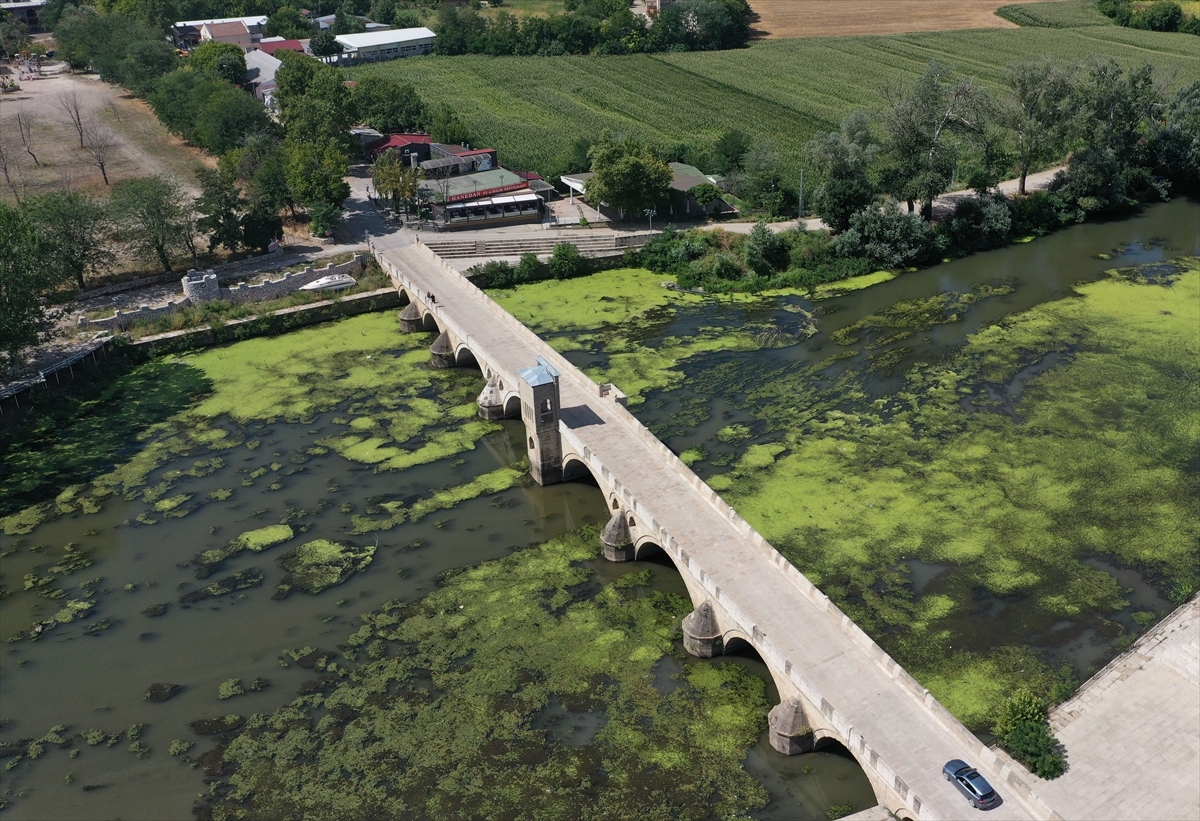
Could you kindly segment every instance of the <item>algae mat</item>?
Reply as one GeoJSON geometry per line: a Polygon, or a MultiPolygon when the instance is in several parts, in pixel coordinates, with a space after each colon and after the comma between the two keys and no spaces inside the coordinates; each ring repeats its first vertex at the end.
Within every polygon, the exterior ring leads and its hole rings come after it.
{"type": "Polygon", "coordinates": [[[689,446],[681,453],[746,518],[969,725],[986,730],[995,704],[1022,683],[1048,698],[1060,698],[1087,669],[1072,668],[1059,648],[1075,640],[1109,653],[1198,587],[1199,487],[1194,455],[1200,447],[1200,339],[1200,271],[1194,258],[1177,264],[1124,271],[981,329],[930,362],[912,354],[930,328],[959,326],[974,305],[1003,298],[1016,286],[998,283],[901,302],[833,331],[807,363],[767,361],[758,328],[796,314],[793,297],[754,301],[680,299],[658,286],[659,276],[621,272],[568,283],[542,283],[508,297],[550,341],[597,377],[634,386],[644,416],[665,396],[691,412],[671,421],[670,430],[689,446]],[[1134,604],[1127,571],[1157,587],[1134,604]],[[886,390],[875,375],[887,370],[886,390]]]}

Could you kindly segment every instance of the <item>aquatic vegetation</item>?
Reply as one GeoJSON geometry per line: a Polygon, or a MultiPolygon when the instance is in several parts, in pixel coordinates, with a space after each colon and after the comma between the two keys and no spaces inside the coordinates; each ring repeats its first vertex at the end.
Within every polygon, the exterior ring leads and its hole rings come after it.
{"type": "Polygon", "coordinates": [[[372,546],[359,546],[335,543],[324,539],[320,539],[307,543],[280,557],[279,564],[287,572],[274,597],[278,599],[286,598],[292,592],[298,590],[314,595],[345,581],[353,574],[365,570],[374,558],[376,548],[372,546]]]}
{"type": "Polygon", "coordinates": [[[521,462],[516,465],[502,468],[480,475],[461,485],[436,491],[431,496],[417,500],[408,508],[401,502],[384,502],[368,508],[365,514],[357,514],[352,517],[354,525],[351,534],[362,534],[392,529],[406,521],[415,522],[434,512],[449,509],[464,501],[501,492],[529,481],[527,464],[521,462]],[[387,518],[372,518],[379,513],[387,513],[387,518]]]}
{"type": "Polygon", "coordinates": [[[210,574],[219,564],[243,551],[259,552],[290,540],[294,535],[293,529],[285,524],[279,524],[248,531],[231,540],[225,547],[207,550],[197,555],[193,560],[203,574],[201,578],[210,574]]]}
{"type": "Polygon", "coordinates": [[[180,602],[188,604],[210,598],[218,597],[229,593],[260,586],[263,582],[265,576],[262,571],[256,568],[249,568],[213,582],[201,589],[187,593],[180,597],[180,602]]]}
{"type": "Polygon", "coordinates": [[[181,739],[174,739],[171,743],[168,749],[169,755],[174,756],[183,756],[194,747],[194,742],[181,739]]]}
{"type": "Polygon", "coordinates": [[[240,695],[245,694],[246,690],[241,680],[236,679],[230,679],[224,682],[219,686],[217,698],[223,700],[240,695]]]}
{"type": "Polygon", "coordinates": [[[920,299],[899,301],[883,311],[863,318],[832,333],[829,338],[841,345],[855,345],[865,336],[870,335],[867,348],[878,348],[941,324],[956,322],[961,319],[964,311],[979,301],[1012,293],[1016,286],[1008,282],[994,285],[986,284],[978,285],[969,293],[944,292],[920,299]]]}
{"type": "Polygon", "coordinates": [[[1169,583],[1196,584],[1197,486],[1187,461],[1200,443],[1200,387],[1184,375],[1197,368],[1196,305],[1200,303],[1200,270],[1194,264],[1168,288],[1114,279],[1079,287],[1080,296],[1045,304],[976,333],[953,361],[915,368],[895,395],[873,402],[847,375],[819,401],[795,403],[796,383],[812,374],[785,375],[757,396],[756,414],[786,433],[773,459],[751,448],[732,472],[712,478],[712,485],[970,726],[986,726],[992,709],[1033,671],[1039,697],[1047,697],[1057,678],[1036,658],[1022,668],[997,662],[1004,647],[1018,647],[1063,618],[1077,619],[1115,637],[1124,629],[1106,617],[1128,605],[1115,578],[1080,561],[1099,554],[1169,583]],[[1014,407],[1018,419],[974,407],[986,408],[986,387],[1007,382],[1024,366],[1051,351],[1072,350],[1070,358],[1030,380],[1014,407]],[[917,597],[912,594],[904,562],[911,559],[949,566],[917,597]],[[1005,610],[1005,621],[985,624],[965,618],[981,594],[995,597],[1005,610]],[[952,664],[951,647],[983,654],[952,664]]]}
{"type": "MultiPolygon", "coordinates": [[[[428,816],[441,818],[514,817],[603,819],[622,816],[635,806],[642,817],[701,819],[742,815],[763,804],[766,793],[737,765],[762,728],[767,708],[763,683],[735,665],[685,662],[679,688],[663,695],[651,685],[656,663],[674,648],[680,618],[691,605],[667,594],[636,595],[612,585],[590,585],[587,563],[599,555],[596,531],[587,529],[450,576],[442,588],[411,606],[396,602],[363,616],[363,626],[349,641],[349,670],[271,714],[252,717],[220,753],[230,772],[216,790],[210,810],[214,819],[279,817],[302,805],[308,815],[331,816],[347,805],[371,817],[428,816]],[[554,705],[569,711],[603,712],[609,720],[585,742],[574,742],[538,720],[554,705]],[[647,765],[661,774],[648,779],[647,765]]],[[[297,663],[330,669],[333,655],[304,647],[284,655],[297,663]]]]}

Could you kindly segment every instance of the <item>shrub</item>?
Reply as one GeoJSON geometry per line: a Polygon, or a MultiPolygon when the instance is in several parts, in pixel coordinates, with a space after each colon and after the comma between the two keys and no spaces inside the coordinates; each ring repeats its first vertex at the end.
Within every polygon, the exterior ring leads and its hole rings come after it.
{"type": "Polygon", "coordinates": [[[474,266],[468,271],[468,275],[476,285],[482,288],[503,288],[512,286],[515,280],[512,266],[507,262],[500,260],[493,260],[481,265],[474,266]]]}
{"type": "Polygon", "coordinates": [[[235,679],[226,680],[219,686],[218,695],[218,699],[222,700],[246,693],[245,689],[240,679],[235,679]]]}
{"type": "Polygon", "coordinates": [[[1025,688],[1020,688],[1002,704],[993,731],[1002,746],[1015,758],[1041,778],[1054,779],[1065,771],[1065,762],[1058,748],[1058,740],[1050,733],[1044,702],[1025,688]]]}
{"type": "Polygon", "coordinates": [[[983,198],[969,197],[960,201],[951,217],[942,223],[939,229],[947,239],[950,248],[963,254],[999,246],[1006,242],[1012,229],[1012,212],[1006,198],[1002,194],[995,197],[983,198]]]}
{"type": "Polygon", "coordinates": [[[1036,191],[1025,197],[1014,198],[1010,203],[1012,214],[1012,234],[1017,237],[1042,236],[1063,225],[1066,220],[1064,200],[1056,194],[1046,191],[1036,191]]]}
{"type": "Polygon", "coordinates": [[[586,262],[575,245],[570,243],[559,243],[554,246],[552,254],[547,264],[551,274],[555,279],[562,280],[568,279],[584,273],[586,266],[586,262]]]}
{"type": "Polygon", "coordinates": [[[514,271],[514,281],[519,282],[527,282],[542,278],[543,266],[535,253],[528,252],[522,255],[514,271]]]}
{"type": "Polygon", "coordinates": [[[1179,4],[1170,0],[1158,0],[1145,9],[1135,11],[1129,19],[1128,26],[1133,28],[1164,32],[1173,32],[1178,30],[1183,20],[1183,13],[1179,4]]]}
{"type": "Polygon", "coordinates": [[[743,249],[743,257],[747,266],[761,276],[767,276],[786,267],[788,263],[789,250],[785,241],[769,229],[765,223],[760,221],[753,228],[743,249]]]}
{"type": "Polygon", "coordinates": [[[881,209],[869,206],[851,217],[849,228],[833,240],[833,246],[841,256],[864,256],[875,264],[890,268],[902,267],[916,262],[924,256],[931,245],[930,230],[919,217],[901,211],[897,202],[889,201],[881,209]]]}

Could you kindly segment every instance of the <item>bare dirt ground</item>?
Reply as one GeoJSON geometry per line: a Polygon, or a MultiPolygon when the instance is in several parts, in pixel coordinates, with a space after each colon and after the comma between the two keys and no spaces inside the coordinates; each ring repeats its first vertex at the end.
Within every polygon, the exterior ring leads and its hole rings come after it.
{"type": "Polygon", "coordinates": [[[113,135],[117,145],[112,163],[106,168],[110,183],[128,178],[163,174],[174,179],[186,189],[196,194],[196,169],[216,162],[169,133],[158,121],[146,103],[91,75],[70,75],[61,64],[49,64],[41,79],[21,82],[22,92],[0,97],[0,143],[4,146],[9,162],[9,183],[0,178],[0,199],[11,204],[24,197],[67,188],[98,194],[107,192],[100,170],[85,163],[79,144],[79,135],[57,102],[61,94],[75,90],[84,118],[93,119],[113,135]],[[20,142],[17,123],[19,113],[31,117],[31,147],[37,163],[20,142]]]}
{"type": "Polygon", "coordinates": [[[1016,0],[836,0],[750,0],[751,9],[759,16],[753,28],[757,36],[767,38],[883,34],[975,28],[1015,28],[1015,24],[994,15],[996,9],[1016,0]]]}

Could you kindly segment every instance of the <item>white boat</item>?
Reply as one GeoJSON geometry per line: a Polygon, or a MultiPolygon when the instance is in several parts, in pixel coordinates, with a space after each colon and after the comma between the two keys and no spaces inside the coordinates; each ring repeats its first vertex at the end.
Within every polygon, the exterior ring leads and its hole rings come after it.
{"type": "Polygon", "coordinates": [[[334,274],[336,275],[325,276],[305,285],[301,286],[299,290],[323,290],[336,291],[343,290],[354,287],[357,283],[354,278],[346,274],[334,274]]]}

